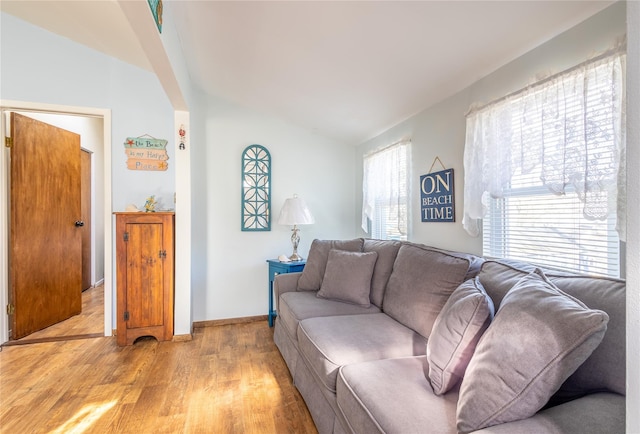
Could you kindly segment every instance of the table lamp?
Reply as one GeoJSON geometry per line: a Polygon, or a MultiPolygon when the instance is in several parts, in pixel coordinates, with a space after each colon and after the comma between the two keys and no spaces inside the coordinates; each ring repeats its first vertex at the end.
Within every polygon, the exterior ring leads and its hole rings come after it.
{"type": "Polygon", "coordinates": [[[291,240],[293,247],[293,253],[288,259],[292,261],[299,261],[304,259],[298,255],[297,250],[300,241],[298,225],[311,224],[315,223],[315,220],[303,199],[294,194],[293,198],[286,199],[279,216],[278,224],[283,225],[293,225],[291,240]]]}

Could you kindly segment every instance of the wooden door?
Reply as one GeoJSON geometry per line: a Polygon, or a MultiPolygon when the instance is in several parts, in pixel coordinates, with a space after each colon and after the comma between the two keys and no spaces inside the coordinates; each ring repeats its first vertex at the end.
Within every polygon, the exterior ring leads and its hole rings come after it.
{"type": "Polygon", "coordinates": [[[81,219],[84,225],[81,227],[82,249],[82,291],[88,289],[92,286],[91,273],[92,250],[91,239],[91,183],[92,179],[91,172],[91,160],[92,156],[91,152],[85,150],[81,150],[81,219]]]}
{"type": "Polygon", "coordinates": [[[14,307],[14,313],[10,315],[11,339],[18,339],[68,318],[81,312],[81,232],[75,223],[81,219],[80,206],[80,136],[72,133],[15,113],[11,113],[11,134],[12,138],[11,157],[9,277],[11,303],[14,307]]]}

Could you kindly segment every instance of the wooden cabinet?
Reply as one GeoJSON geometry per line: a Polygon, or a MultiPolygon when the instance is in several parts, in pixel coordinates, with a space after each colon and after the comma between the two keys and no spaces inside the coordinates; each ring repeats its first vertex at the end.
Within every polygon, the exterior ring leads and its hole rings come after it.
{"type": "Polygon", "coordinates": [[[117,345],[130,345],[138,338],[144,336],[153,336],[159,341],[169,340],[173,339],[174,283],[174,214],[166,212],[142,213],[123,213],[116,214],[117,326],[117,345]]]}

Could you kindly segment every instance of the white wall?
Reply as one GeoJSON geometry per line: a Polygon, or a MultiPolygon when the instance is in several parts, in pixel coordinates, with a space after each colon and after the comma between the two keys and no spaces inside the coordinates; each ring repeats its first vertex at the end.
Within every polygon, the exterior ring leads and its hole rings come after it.
{"type": "Polygon", "coordinates": [[[290,227],[278,226],[277,219],[285,199],[296,193],[306,200],[317,222],[313,225],[302,226],[299,253],[305,258],[313,238],[336,239],[354,237],[351,223],[354,219],[353,196],[353,168],[355,164],[353,148],[318,136],[308,131],[279,120],[210,97],[206,102],[206,143],[192,144],[192,163],[194,212],[198,217],[194,224],[194,260],[204,264],[194,275],[194,317],[195,321],[251,316],[268,314],[268,269],[266,260],[291,252],[290,227]],[[271,153],[272,200],[271,205],[272,221],[271,232],[241,232],[241,154],[246,147],[253,144],[265,146],[271,153]]]}
{"type": "Polygon", "coordinates": [[[208,262],[208,233],[209,227],[207,211],[208,205],[206,198],[208,189],[207,184],[207,152],[208,142],[206,130],[207,120],[206,97],[196,92],[194,99],[190,101],[191,131],[191,167],[189,180],[191,184],[191,279],[191,315],[192,321],[196,321],[196,311],[199,310],[199,320],[207,319],[206,308],[197,309],[197,305],[205,305],[207,296],[208,262]]]}
{"type": "Polygon", "coordinates": [[[179,36],[175,26],[173,9],[172,5],[166,4],[167,9],[163,19],[163,31],[160,35],[164,50],[171,65],[171,72],[179,85],[180,93],[185,100],[189,111],[176,112],[174,131],[182,126],[186,129],[186,149],[177,151],[176,182],[176,263],[175,286],[175,312],[174,331],[175,335],[191,333],[193,318],[193,303],[192,290],[195,265],[193,260],[194,256],[193,241],[195,237],[192,229],[194,216],[193,211],[194,202],[192,196],[191,167],[192,143],[204,142],[204,124],[201,114],[203,110],[198,97],[199,93],[194,91],[183,55],[179,36]]]}
{"type": "Polygon", "coordinates": [[[131,25],[164,92],[175,111],[172,130],[177,142],[179,130],[184,130],[186,134],[183,140],[185,145],[183,149],[176,148],[173,165],[175,184],[175,260],[174,335],[183,337],[191,333],[192,317],[191,281],[192,255],[191,241],[192,237],[191,188],[190,176],[191,148],[190,143],[195,136],[190,111],[196,109],[192,100],[194,95],[185,62],[181,51],[180,40],[175,28],[173,9],[167,2],[160,34],[145,2],[135,2],[119,0],[119,5],[131,25]]]}
{"type": "MultiPolygon", "coordinates": [[[[462,228],[463,204],[463,159],[465,132],[465,114],[473,103],[485,103],[526,86],[535,81],[537,76],[558,72],[576,64],[597,53],[613,47],[617,39],[625,35],[625,3],[620,2],[605,10],[590,19],[517,59],[451,97],[429,108],[357,147],[355,225],[360,236],[366,236],[359,228],[362,205],[362,156],[373,149],[387,145],[405,137],[412,138],[412,154],[411,203],[410,240],[439,247],[482,254],[482,239],[470,237],[462,228]],[[422,223],[420,217],[420,200],[419,177],[428,172],[437,155],[446,168],[454,168],[456,223],[422,223]]],[[[436,165],[433,170],[440,170],[440,166],[436,165]]]]}
{"type": "MultiPolygon", "coordinates": [[[[0,68],[0,95],[2,99],[37,103],[106,109],[111,109],[111,130],[112,142],[107,145],[111,149],[112,211],[122,211],[129,202],[140,206],[144,204],[144,199],[151,194],[159,195],[167,205],[172,204],[175,191],[173,165],[175,138],[173,132],[174,112],[156,76],[152,73],[130,65],[37,27],[5,13],[0,13],[0,46],[2,57],[0,68]],[[135,172],[127,170],[123,143],[127,136],[139,136],[146,134],[168,140],[169,168],[167,172],[135,172]]],[[[114,280],[113,314],[115,315],[115,278],[114,280]]]]}
{"type": "Polygon", "coordinates": [[[175,176],[175,139],[173,129],[174,112],[154,75],[146,71],[129,66],[128,68],[112,68],[110,76],[112,87],[110,93],[113,127],[112,159],[113,189],[113,211],[124,211],[127,205],[132,203],[142,208],[148,196],[155,195],[163,209],[174,208],[175,176]],[[124,142],[127,137],[146,136],[167,140],[168,166],[167,171],[136,171],[127,169],[124,142]]]}
{"type": "Polygon", "coordinates": [[[3,12],[0,17],[2,37],[1,44],[2,53],[0,93],[3,99],[112,109],[112,135],[113,211],[122,211],[128,203],[144,204],[144,199],[155,192],[168,202],[172,202],[174,189],[174,175],[172,161],[174,141],[173,132],[173,111],[154,73],[130,65],[20,20],[3,12]],[[169,140],[169,169],[165,172],[137,172],[126,169],[126,157],[124,153],[124,142],[127,136],[140,136],[145,134],[169,140]]]}
{"type": "Polygon", "coordinates": [[[92,249],[92,285],[104,280],[104,202],[104,161],[103,118],[65,115],[36,112],[21,112],[21,114],[80,135],[82,148],[92,153],[92,189],[91,193],[92,213],[91,237],[92,249]]]}
{"type": "Polygon", "coordinates": [[[627,340],[627,433],[640,433],[640,370],[640,229],[640,172],[638,168],[640,164],[640,1],[628,2],[628,22],[627,26],[628,36],[627,87],[627,191],[627,340]]]}

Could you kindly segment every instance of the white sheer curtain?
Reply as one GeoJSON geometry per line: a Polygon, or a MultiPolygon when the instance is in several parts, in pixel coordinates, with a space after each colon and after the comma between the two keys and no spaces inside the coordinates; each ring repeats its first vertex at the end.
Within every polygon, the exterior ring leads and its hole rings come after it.
{"type": "Polygon", "coordinates": [[[489,197],[501,198],[515,173],[535,173],[542,184],[555,194],[564,194],[567,186],[572,185],[584,205],[584,216],[589,219],[605,219],[612,209],[617,208],[619,238],[624,239],[625,168],[624,129],[624,88],[625,54],[615,53],[581,65],[566,72],[559,74],[469,114],[467,118],[464,164],[465,176],[463,225],[469,234],[476,237],[480,232],[480,220],[486,215],[489,197]]]}
{"type": "Polygon", "coordinates": [[[369,232],[369,221],[372,225],[371,236],[375,238],[388,238],[389,234],[394,235],[406,236],[407,227],[408,187],[407,181],[411,140],[403,140],[379,151],[375,151],[364,156],[363,163],[363,192],[362,227],[365,232],[369,232]]]}

